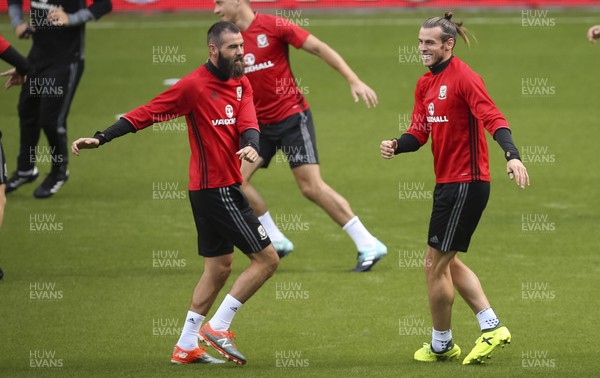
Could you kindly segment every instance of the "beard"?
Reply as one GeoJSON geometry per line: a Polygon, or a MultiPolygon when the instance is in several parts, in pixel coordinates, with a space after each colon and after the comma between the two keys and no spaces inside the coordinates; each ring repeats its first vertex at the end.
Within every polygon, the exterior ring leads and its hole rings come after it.
{"type": "Polygon", "coordinates": [[[217,65],[220,70],[229,78],[239,79],[244,73],[244,65],[243,56],[237,56],[233,58],[229,59],[225,58],[220,52],[217,59],[217,65]]]}

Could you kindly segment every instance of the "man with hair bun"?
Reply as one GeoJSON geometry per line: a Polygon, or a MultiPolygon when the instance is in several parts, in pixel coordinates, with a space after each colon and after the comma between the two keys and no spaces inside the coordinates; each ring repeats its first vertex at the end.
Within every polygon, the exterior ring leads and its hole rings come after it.
{"type": "Polygon", "coordinates": [[[470,241],[487,203],[490,190],[490,174],[485,129],[489,132],[505,151],[508,177],[523,189],[529,184],[529,177],[513,142],[507,121],[488,95],[481,77],[453,54],[457,33],[469,45],[466,29],[452,21],[452,12],[447,12],[444,17],[431,17],[423,23],[419,32],[419,49],[423,63],[430,70],[418,80],[415,92],[415,101],[410,129],[399,138],[380,142],[380,152],[383,158],[390,159],[401,153],[416,151],[431,137],[436,183],[428,236],[428,246],[424,266],[427,284],[429,304],[433,326],[431,344],[425,343],[414,355],[415,360],[429,362],[459,358],[462,350],[452,340],[451,315],[455,288],[477,317],[482,333],[475,346],[463,361],[465,365],[483,362],[498,347],[510,342],[512,336],[493,311],[476,274],[459,259],[457,252],[467,252],[470,241]]]}

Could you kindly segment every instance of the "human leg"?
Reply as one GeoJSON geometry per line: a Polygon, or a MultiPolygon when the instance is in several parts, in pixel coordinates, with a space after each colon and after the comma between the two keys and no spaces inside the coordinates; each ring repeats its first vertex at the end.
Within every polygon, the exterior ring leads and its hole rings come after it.
{"type": "Polygon", "coordinates": [[[358,272],[364,272],[368,271],[382,258],[387,254],[387,247],[377,240],[366,228],[359,219],[353,212],[348,201],[322,180],[320,173],[320,166],[317,164],[307,164],[298,166],[292,169],[293,174],[302,193],[305,197],[315,203],[320,207],[337,223],[347,232],[354,242],[358,250],[358,259],[357,264],[353,271],[358,272]]]}
{"type": "Polygon", "coordinates": [[[7,194],[17,189],[21,186],[32,181],[36,180],[39,175],[36,166],[36,148],[39,138],[41,130],[39,124],[39,109],[40,97],[35,95],[36,91],[35,77],[28,79],[23,85],[20,93],[18,107],[20,138],[19,153],[17,160],[17,168],[7,181],[5,191],[7,194]],[[32,82],[34,83],[32,88],[32,82]]]}
{"type": "Polygon", "coordinates": [[[247,254],[251,261],[250,265],[241,273],[234,283],[230,291],[221,304],[209,322],[204,325],[200,331],[200,338],[205,342],[210,345],[226,358],[240,364],[244,364],[247,360],[237,349],[233,341],[235,335],[229,329],[231,322],[243,305],[272,275],[278,266],[279,258],[273,246],[269,245],[268,247],[256,253],[247,254]]]}
{"type": "Polygon", "coordinates": [[[355,215],[352,210],[348,201],[322,180],[320,172],[320,166],[317,164],[307,164],[293,168],[292,171],[300,190],[305,197],[319,206],[337,223],[342,226],[348,223],[355,215]]]}
{"type": "MultiPolygon", "coordinates": [[[[251,178],[256,171],[266,163],[264,157],[259,157],[255,163],[250,163],[242,160],[241,171],[243,178],[242,189],[248,200],[253,211],[265,228],[276,250],[279,257],[283,258],[293,251],[294,247],[292,242],[283,234],[271,216],[266,203],[258,191],[251,182],[251,178]]],[[[269,162],[274,153],[275,147],[269,141],[261,139],[261,153],[266,156],[269,162]]]]}
{"type": "Polygon", "coordinates": [[[450,261],[450,270],[454,286],[460,295],[470,307],[472,311],[476,314],[482,310],[491,307],[479,280],[475,273],[456,256],[450,261]]]}
{"type": "Polygon", "coordinates": [[[47,74],[54,80],[57,94],[43,97],[40,104],[40,125],[47,137],[52,168],[49,174],[33,193],[36,198],[47,198],[55,194],[66,182],[69,176],[67,168],[68,164],[67,119],[73,98],[83,72],[84,65],[83,60],[66,64],[57,64],[51,68],[47,74]]]}
{"type": "Polygon", "coordinates": [[[449,358],[458,358],[460,354],[460,349],[452,343],[451,319],[454,296],[453,278],[450,267],[451,261],[455,258],[456,252],[452,245],[456,230],[456,222],[460,217],[466,196],[467,187],[460,184],[444,184],[436,185],[428,235],[428,248],[424,260],[424,270],[426,278],[428,293],[428,299],[433,326],[431,345],[425,343],[423,347],[415,352],[414,358],[419,361],[432,362],[449,358]]]}
{"type": "MultiPolygon", "coordinates": [[[[226,358],[241,364],[245,363],[246,359],[236,348],[233,342],[234,335],[229,329],[231,322],[244,303],[250,298],[275,271],[279,262],[279,258],[269,238],[261,224],[253,213],[246,198],[238,185],[215,189],[206,194],[212,201],[208,202],[204,201],[205,206],[199,210],[211,213],[210,219],[206,222],[202,223],[199,216],[196,222],[203,230],[198,233],[209,238],[205,233],[208,228],[219,236],[214,239],[220,239],[225,242],[213,246],[214,250],[224,249],[226,245],[231,247],[236,246],[250,258],[250,264],[240,275],[233,284],[232,288],[208,323],[200,329],[200,338],[213,347],[226,358]]],[[[202,205],[201,201],[194,206],[202,205]]]]}
{"type": "Polygon", "coordinates": [[[343,228],[355,243],[358,251],[358,259],[357,264],[353,271],[360,272],[369,271],[387,252],[387,248],[370,233],[354,213],[348,201],[324,181],[321,176],[317,148],[316,133],[311,111],[307,110],[290,117],[287,124],[282,125],[282,149],[286,156],[300,190],[305,197],[319,206],[337,223],[343,228]]]}
{"type": "Polygon", "coordinates": [[[475,345],[463,361],[465,365],[481,363],[486,359],[490,358],[493,352],[498,346],[502,347],[510,343],[511,335],[509,331],[500,321],[491,307],[487,298],[475,273],[456,257],[455,257],[450,265],[454,284],[459,293],[477,317],[482,333],[479,338],[475,341],[475,345]]]}
{"type": "Polygon", "coordinates": [[[429,245],[425,258],[426,263],[424,265],[426,279],[428,291],[428,300],[434,329],[441,330],[447,330],[451,328],[451,315],[454,296],[453,278],[449,266],[451,260],[453,259],[456,252],[443,252],[430,246],[429,245]]]}
{"type": "Polygon", "coordinates": [[[431,344],[424,343],[422,348],[416,351],[414,355],[415,360],[425,362],[432,362],[451,359],[457,359],[460,355],[461,351],[458,345],[454,344],[452,338],[451,322],[452,308],[454,297],[453,278],[450,269],[450,263],[454,258],[456,252],[443,252],[438,249],[428,246],[427,252],[424,258],[424,268],[428,291],[428,298],[433,327],[431,344]]]}
{"type": "Polygon", "coordinates": [[[227,254],[222,256],[210,257],[204,257],[204,271],[193,292],[190,307],[187,313],[182,332],[173,352],[171,362],[177,364],[202,363],[207,364],[222,363],[226,361],[216,359],[206,353],[206,351],[198,345],[198,335],[201,326],[207,314],[215,300],[219,292],[225,284],[231,272],[231,267],[233,259],[233,254],[227,254]]]}

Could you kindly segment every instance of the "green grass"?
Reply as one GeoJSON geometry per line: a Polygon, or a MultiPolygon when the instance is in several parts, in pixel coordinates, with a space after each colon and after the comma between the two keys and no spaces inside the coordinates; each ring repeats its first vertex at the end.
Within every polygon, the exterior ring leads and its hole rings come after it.
{"type": "MultiPolygon", "coordinates": [[[[389,255],[369,274],[348,274],[355,261],[354,246],[346,235],[321,210],[301,197],[286,165],[279,163],[255,176],[255,182],[270,205],[273,216],[300,217],[300,230],[288,232],[297,250],[282,262],[279,271],[244,307],[234,322],[238,347],[249,359],[247,366],[170,366],[168,359],[178,336],[168,324],[180,327],[194,286],[202,271],[202,260],[196,254],[195,230],[187,199],[161,201],[152,199],[153,183],[168,182],[185,191],[189,150],[186,133],[160,133],[149,129],[71,159],[69,183],[51,200],[33,200],[31,184],[9,195],[4,225],[0,233],[0,263],[6,274],[0,285],[0,376],[387,376],[597,376],[600,371],[595,333],[600,266],[597,250],[599,169],[595,153],[599,138],[597,101],[600,85],[597,75],[599,49],[585,41],[586,30],[600,14],[550,11],[557,24],[549,29],[525,29],[520,24],[521,14],[457,14],[479,38],[469,51],[460,42],[456,53],[482,75],[490,93],[511,124],[518,148],[547,148],[546,157],[555,157],[551,164],[528,164],[533,186],[522,192],[506,179],[501,149],[490,139],[493,190],[488,207],[464,260],[477,272],[496,311],[513,332],[513,343],[484,366],[464,367],[457,363],[425,365],[412,361],[412,353],[427,339],[430,322],[423,274],[415,257],[424,250],[431,200],[399,200],[399,183],[422,184],[431,191],[434,178],[429,148],[385,162],[378,155],[379,140],[400,135],[399,119],[412,110],[414,85],[424,69],[420,64],[400,63],[399,47],[415,47],[419,21],[430,15],[423,13],[360,16],[308,15],[309,29],[340,52],[365,82],[378,91],[380,106],[370,110],[352,101],[345,81],[317,59],[302,52],[292,51],[294,74],[307,86],[317,128],[323,178],[347,198],[366,226],[389,247],[389,255]],[[544,97],[526,97],[521,94],[522,78],[546,78],[557,93],[544,97]],[[63,230],[52,233],[31,232],[30,216],[53,215],[63,230]],[[553,232],[522,232],[522,215],[544,215],[553,232]],[[181,268],[152,268],[154,250],[176,251],[181,268]],[[31,368],[30,353],[53,352],[63,367],[31,368]],[[62,296],[55,300],[32,300],[36,285],[50,285],[62,296]],[[280,285],[294,285],[303,299],[285,300],[276,298],[280,285]],[[283,368],[292,354],[303,367],[283,368]],[[367,25],[349,26],[351,20],[367,20],[367,25]],[[529,295],[548,295],[548,299],[523,299],[529,295]]],[[[204,37],[212,15],[175,14],[150,17],[114,14],[87,28],[86,69],[69,116],[69,139],[91,135],[113,123],[115,114],[126,112],[164,90],[163,79],[182,76],[206,60],[204,37]],[[152,46],[177,46],[188,62],[180,65],[153,65],[152,46]]],[[[18,145],[17,90],[0,93],[0,121],[9,169],[14,170],[18,145]]],[[[477,322],[458,295],[453,316],[454,339],[467,353],[478,334],[477,322]]],[[[5,15],[0,30],[24,53],[29,43],[11,38],[5,15]]],[[[248,262],[236,251],[232,280],[248,262]]],[[[40,165],[44,175],[49,165],[40,165]]]]}

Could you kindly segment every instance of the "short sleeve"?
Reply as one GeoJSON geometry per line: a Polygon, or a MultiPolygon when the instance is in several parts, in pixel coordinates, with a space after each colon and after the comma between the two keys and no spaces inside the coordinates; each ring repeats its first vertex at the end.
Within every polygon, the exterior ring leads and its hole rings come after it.
{"type": "Polygon", "coordinates": [[[275,17],[276,27],[279,33],[279,38],[298,49],[302,47],[302,46],[309,36],[310,34],[308,31],[298,26],[291,21],[285,18],[279,17],[275,17]]]}

